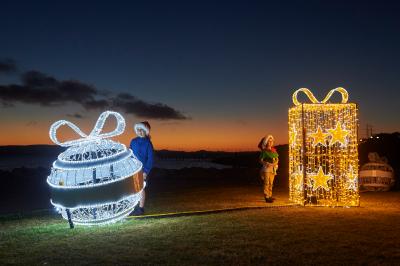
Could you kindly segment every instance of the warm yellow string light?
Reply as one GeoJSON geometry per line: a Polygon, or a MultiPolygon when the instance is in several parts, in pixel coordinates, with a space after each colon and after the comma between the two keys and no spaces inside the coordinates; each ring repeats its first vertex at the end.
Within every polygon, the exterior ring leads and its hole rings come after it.
{"type": "Polygon", "coordinates": [[[347,103],[348,99],[348,93],[344,88],[340,87],[331,90],[326,96],[323,101],[319,102],[315,97],[311,91],[307,88],[301,88],[297,90],[293,93],[292,98],[294,105],[299,106],[297,105],[301,105],[297,98],[298,93],[301,92],[305,93],[309,100],[313,103],[321,103],[325,104],[330,99],[334,92],[338,92],[341,93],[342,99],[341,103],[347,103]]]}
{"type": "Polygon", "coordinates": [[[292,178],[292,182],[294,186],[294,188],[298,190],[302,190],[303,182],[303,173],[299,171],[292,173],[291,178],[292,178]]]}
{"type": "Polygon", "coordinates": [[[309,205],[342,206],[358,206],[359,200],[357,176],[358,166],[357,135],[357,106],[353,103],[348,103],[348,94],[346,90],[340,87],[330,91],[321,103],[316,99],[310,90],[303,88],[295,91],[293,95],[293,102],[295,106],[289,109],[289,177],[290,198],[293,202],[309,205]],[[328,103],[328,101],[335,92],[339,92],[342,97],[341,103],[328,103]],[[305,93],[312,103],[300,103],[296,97],[301,92],[305,93]]]}
{"type": "Polygon", "coordinates": [[[350,164],[349,169],[347,176],[349,184],[348,188],[353,190],[357,190],[358,188],[358,175],[355,173],[354,172],[353,168],[350,164]]]}
{"type": "Polygon", "coordinates": [[[297,132],[295,126],[295,124],[293,124],[291,130],[289,132],[289,142],[293,144],[294,144],[297,136],[297,132]]]}
{"type": "Polygon", "coordinates": [[[347,103],[348,101],[348,92],[343,88],[341,87],[337,87],[339,88],[334,89],[329,92],[321,103],[327,103],[327,102],[331,97],[333,94],[333,93],[337,91],[337,92],[341,93],[342,99],[341,103],[347,103]]]}

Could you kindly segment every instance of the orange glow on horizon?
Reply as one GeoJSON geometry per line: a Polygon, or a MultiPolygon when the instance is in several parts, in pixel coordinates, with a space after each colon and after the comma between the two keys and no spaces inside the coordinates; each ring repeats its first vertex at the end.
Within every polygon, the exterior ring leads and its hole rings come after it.
{"type": "MultiPolygon", "coordinates": [[[[273,132],[265,131],[259,126],[261,123],[257,121],[250,121],[245,125],[241,125],[233,122],[224,124],[220,121],[197,120],[172,123],[168,123],[155,121],[150,121],[152,128],[151,134],[153,144],[156,150],[166,149],[170,150],[189,151],[205,150],[214,151],[254,151],[258,149],[257,146],[260,139],[267,134],[274,134],[276,141],[275,145],[283,144],[287,143],[287,133],[286,122],[279,128],[275,127],[273,132]]],[[[15,122],[13,123],[8,123],[6,131],[2,130],[0,133],[0,145],[20,145],[53,144],[49,138],[48,133],[51,123],[47,122],[30,125],[15,122]]],[[[127,121],[127,126],[124,133],[115,139],[127,145],[129,145],[131,139],[136,137],[133,131],[133,121],[127,121]]],[[[89,133],[91,129],[91,125],[96,121],[83,120],[72,121],[85,132],[89,133]]],[[[79,137],[67,128],[61,128],[59,134],[61,140],[73,139],[79,137]]],[[[113,121],[106,128],[108,131],[113,125],[113,121]]]]}

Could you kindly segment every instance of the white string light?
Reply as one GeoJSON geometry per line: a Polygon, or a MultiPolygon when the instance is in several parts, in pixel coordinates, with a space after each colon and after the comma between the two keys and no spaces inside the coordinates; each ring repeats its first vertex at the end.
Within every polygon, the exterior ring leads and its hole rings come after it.
{"type": "MultiPolygon", "coordinates": [[[[125,128],[125,120],[118,112],[106,111],[100,115],[91,133],[87,135],[71,122],[64,120],[57,121],[50,128],[49,135],[51,140],[55,143],[68,149],[60,154],[57,159],[53,164],[50,174],[47,179],[53,198],[51,202],[60,212],[64,219],[68,219],[67,214],[67,209],[70,211],[72,223],[86,225],[95,225],[114,222],[124,218],[130,213],[140,200],[142,188],[146,185],[140,178],[138,174],[142,168],[142,164],[125,145],[105,138],[113,137],[122,134],[125,128]],[[73,206],[65,206],[59,203],[66,199],[56,197],[60,197],[58,192],[61,191],[64,197],[73,197],[77,192],[90,190],[92,192],[101,188],[118,189],[117,186],[110,187],[116,182],[121,182],[129,178],[135,178],[134,182],[135,187],[139,181],[138,187],[127,188],[130,191],[128,196],[116,201],[92,200],[89,204],[73,206]],[[61,142],[57,139],[57,130],[64,125],[68,126],[82,138],[61,142]],[[106,121],[109,116],[113,116],[117,120],[116,128],[110,132],[102,133],[103,128],[106,121]]],[[[111,192],[119,194],[119,190],[111,192]]],[[[123,192],[126,193],[126,187],[123,192]]]]}

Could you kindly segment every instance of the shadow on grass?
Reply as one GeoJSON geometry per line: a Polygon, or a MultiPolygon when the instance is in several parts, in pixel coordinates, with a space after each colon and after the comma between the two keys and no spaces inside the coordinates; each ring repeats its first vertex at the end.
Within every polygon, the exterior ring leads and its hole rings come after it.
{"type": "Polygon", "coordinates": [[[230,208],[217,209],[207,210],[191,211],[187,211],[168,213],[153,214],[137,216],[128,216],[127,219],[151,219],[170,218],[177,217],[194,216],[211,214],[222,213],[232,212],[237,211],[241,211],[258,209],[277,208],[282,208],[299,207],[302,205],[294,204],[274,205],[270,204],[272,205],[260,206],[250,206],[230,208]]]}

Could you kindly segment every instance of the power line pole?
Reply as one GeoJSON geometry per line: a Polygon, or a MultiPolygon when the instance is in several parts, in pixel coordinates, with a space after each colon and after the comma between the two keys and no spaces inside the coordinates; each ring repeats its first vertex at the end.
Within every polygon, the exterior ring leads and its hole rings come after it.
{"type": "Polygon", "coordinates": [[[373,135],[373,126],[367,123],[366,126],[366,138],[368,138],[373,135]]]}

